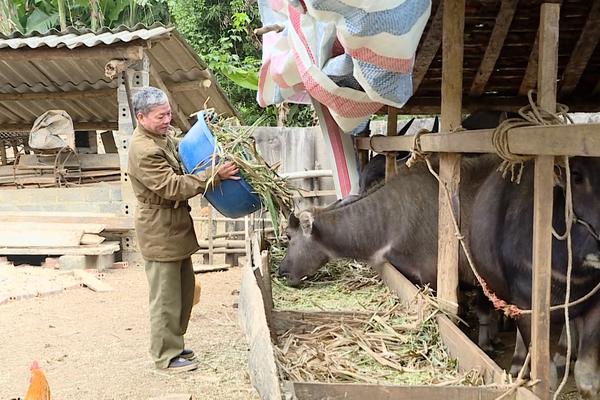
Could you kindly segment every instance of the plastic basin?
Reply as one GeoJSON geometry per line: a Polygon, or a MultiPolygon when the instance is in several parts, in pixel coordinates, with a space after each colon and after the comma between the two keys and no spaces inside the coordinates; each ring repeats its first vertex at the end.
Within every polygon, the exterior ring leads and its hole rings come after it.
{"type": "MultiPolygon", "coordinates": [[[[238,218],[253,213],[261,208],[260,199],[249,184],[243,178],[239,180],[227,179],[205,193],[205,197],[211,204],[216,209],[223,215],[229,218],[238,218]]],[[[215,140],[204,120],[203,113],[199,113],[197,121],[180,142],[178,152],[186,173],[200,173],[211,165],[211,159],[215,146],[215,140]]]]}

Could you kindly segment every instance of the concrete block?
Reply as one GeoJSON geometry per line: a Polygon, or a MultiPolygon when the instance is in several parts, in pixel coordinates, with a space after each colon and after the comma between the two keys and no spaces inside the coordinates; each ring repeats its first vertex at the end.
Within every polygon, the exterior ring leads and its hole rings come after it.
{"type": "Polygon", "coordinates": [[[86,268],[90,268],[95,269],[99,271],[103,271],[108,269],[112,267],[112,266],[115,261],[115,254],[96,255],[92,255],[86,256],[86,268]]]}
{"type": "Polygon", "coordinates": [[[86,268],[86,257],[90,257],[83,255],[63,255],[59,257],[59,268],[63,270],[67,270],[82,269],[86,268]]]}

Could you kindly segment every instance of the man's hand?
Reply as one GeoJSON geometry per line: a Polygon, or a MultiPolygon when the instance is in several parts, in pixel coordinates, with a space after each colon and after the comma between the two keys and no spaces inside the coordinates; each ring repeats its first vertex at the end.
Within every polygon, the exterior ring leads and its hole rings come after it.
{"type": "Polygon", "coordinates": [[[227,179],[238,180],[240,179],[240,177],[235,175],[239,172],[239,171],[238,167],[232,162],[230,161],[226,161],[217,171],[217,173],[220,179],[223,180],[227,179]]]}

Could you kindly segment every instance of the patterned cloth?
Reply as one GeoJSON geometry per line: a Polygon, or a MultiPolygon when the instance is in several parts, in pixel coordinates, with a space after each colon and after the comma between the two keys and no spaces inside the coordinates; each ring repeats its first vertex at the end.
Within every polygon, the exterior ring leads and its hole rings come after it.
{"type": "Polygon", "coordinates": [[[343,132],[349,132],[357,127],[384,104],[400,108],[412,95],[412,70],[415,52],[431,11],[431,0],[258,0],[263,25],[281,24],[286,28],[281,32],[269,32],[263,36],[263,62],[259,77],[258,103],[263,106],[284,101],[307,104],[314,100],[326,107],[343,132]]]}

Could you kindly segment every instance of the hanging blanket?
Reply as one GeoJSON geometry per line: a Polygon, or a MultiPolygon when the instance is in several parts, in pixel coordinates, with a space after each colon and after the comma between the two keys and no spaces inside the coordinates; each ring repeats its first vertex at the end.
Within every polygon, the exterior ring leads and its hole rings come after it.
{"type": "Polygon", "coordinates": [[[258,0],[263,26],[278,24],[284,26],[283,32],[269,32],[263,36],[263,62],[259,76],[258,103],[263,106],[284,101],[307,104],[314,100],[326,107],[343,132],[348,132],[356,128],[384,104],[400,108],[412,95],[412,70],[416,49],[430,14],[432,0],[258,0]]]}

